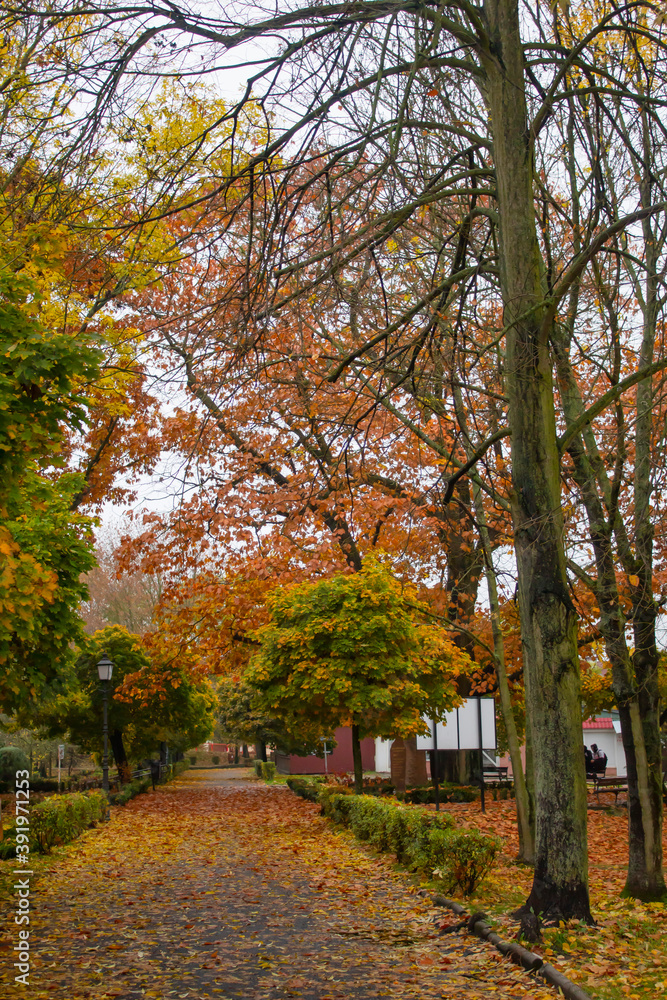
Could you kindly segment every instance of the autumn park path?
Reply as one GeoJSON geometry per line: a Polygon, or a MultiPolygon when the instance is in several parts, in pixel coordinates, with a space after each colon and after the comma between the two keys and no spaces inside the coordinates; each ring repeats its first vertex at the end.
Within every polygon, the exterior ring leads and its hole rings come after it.
{"type": "Polygon", "coordinates": [[[36,1000],[219,998],[230,1000],[340,1000],[462,998],[553,999],[553,993],[507,963],[488,946],[468,936],[440,935],[427,899],[420,896],[408,876],[362,850],[345,831],[334,830],[313,805],[297,798],[285,787],[271,787],[236,772],[189,772],[177,781],[113,811],[111,822],[71,845],[34,886],[31,942],[35,945],[28,995],[36,1000]]]}

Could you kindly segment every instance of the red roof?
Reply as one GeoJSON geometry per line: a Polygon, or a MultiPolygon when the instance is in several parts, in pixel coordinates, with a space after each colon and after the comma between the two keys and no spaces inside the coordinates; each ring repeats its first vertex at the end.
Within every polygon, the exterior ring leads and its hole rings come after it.
{"type": "Polygon", "coordinates": [[[583,728],[586,730],[605,730],[603,729],[612,730],[613,728],[613,722],[611,718],[599,718],[593,717],[583,722],[583,728]]]}

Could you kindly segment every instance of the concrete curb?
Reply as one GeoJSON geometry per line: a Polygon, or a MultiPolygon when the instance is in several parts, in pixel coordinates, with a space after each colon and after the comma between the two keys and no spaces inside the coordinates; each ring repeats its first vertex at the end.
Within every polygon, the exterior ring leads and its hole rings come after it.
{"type": "MultiPolygon", "coordinates": [[[[559,990],[567,1000],[593,1000],[588,994],[539,956],[527,950],[517,943],[502,941],[485,922],[485,914],[475,913],[468,920],[468,931],[493,945],[503,955],[509,956],[526,970],[534,973],[559,990]]],[[[434,905],[448,908],[459,916],[465,916],[465,910],[461,905],[440,895],[435,895],[432,900],[434,905]]]]}

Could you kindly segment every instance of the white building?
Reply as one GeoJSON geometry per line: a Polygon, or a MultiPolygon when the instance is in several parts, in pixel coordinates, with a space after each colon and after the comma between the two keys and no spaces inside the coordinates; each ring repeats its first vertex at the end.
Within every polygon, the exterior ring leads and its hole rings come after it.
{"type": "Polygon", "coordinates": [[[583,743],[590,749],[593,744],[597,744],[598,749],[607,754],[607,775],[627,776],[625,752],[622,743],[620,724],[616,713],[606,714],[583,721],[583,743]]]}

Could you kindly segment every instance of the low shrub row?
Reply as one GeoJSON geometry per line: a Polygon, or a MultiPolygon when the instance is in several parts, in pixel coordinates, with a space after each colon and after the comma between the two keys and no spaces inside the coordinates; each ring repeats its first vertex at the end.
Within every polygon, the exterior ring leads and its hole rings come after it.
{"type": "MultiPolygon", "coordinates": [[[[439,787],[439,801],[443,803],[454,802],[468,802],[473,801],[480,796],[479,788],[458,785],[451,783],[442,783],[439,787]]],[[[433,785],[415,787],[396,794],[397,799],[414,804],[435,804],[435,789],[433,785]]]]}
{"type": "Polygon", "coordinates": [[[146,791],[151,787],[152,783],[150,778],[145,778],[141,779],[136,779],[123,786],[116,792],[110,793],[108,802],[112,805],[124,805],[137,795],[146,791]]]}
{"type": "Polygon", "coordinates": [[[255,772],[257,776],[267,781],[273,781],[276,774],[276,764],[271,761],[263,761],[255,759],[253,763],[255,772]]]}
{"type": "Polygon", "coordinates": [[[30,829],[40,852],[49,853],[53,846],[74,840],[87,828],[105,817],[107,806],[106,795],[99,790],[88,793],[76,793],[47,798],[33,807],[30,816],[30,829]]]}
{"type": "Polygon", "coordinates": [[[76,793],[51,797],[33,805],[30,811],[29,825],[25,829],[21,826],[10,828],[4,831],[4,838],[0,843],[0,859],[16,858],[16,844],[29,844],[31,852],[47,854],[57,845],[66,843],[77,838],[84,830],[103,818],[106,813],[106,797],[102,791],[94,791],[89,793],[76,793]]]}
{"type": "MultiPolygon", "coordinates": [[[[48,854],[54,846],[76,839],[84,830],[103,818],[107,810],[107,799],[102,789],[50,797],[31,807],[29,827],[30,850],[48,854]]],[[[124,805],[137,795],[151,788],[151,778],[136,779],[124,786],[117,792],[109,794],[109,805],[124,805]]],[[[0,860],[16,857],[17,834],[20,842],[26,842],[21,828],[12,827],[4,831],[4,838],[0,843],[0,860]]],[[[165,780],[169,780],[186,770],[190,764],[186,761],[180,761],[171,765],[165,780]]]]}
{"type": "Polygon", "coordinates": [[[394,852],[398,861],[439,881],[444,892],[460,891],[469,896],[491,868],[501,847],[500,839],[472,830],[454,829],[454,819],[450,814],[428,812],[387,799],[327,792],[323,789],[319,796],[323,813],[334,821],[348,826],[359,839],[367,841],[379,851],[394,852]]]}
{"type": "MultiPolygon", "coordinates": [[[[310,782],[302,778],[294,777],[289,776],[286,781],[289,788],[296,794],[309,801],[318,802],[320,788],[330,786],[323,786],[319,783],[310,782]]],[[[335,790],[341,795],[341,789],[336,787],[335,790]]]]}
{"type": "MultiPolygon", "coordinates": [[[[58,792],[58,783],[57,778],[44,778],[36,775],[30,778],[30,788],[31,792],[58,792]]],[[[0,780],[0,793],[13,793],[15,789],[15,779],[13,776],[11,780],[0,780]]],[[[75,778],[62,777],[60,785],[61,791],[66,791],[76,782],[75,778]]]]}

